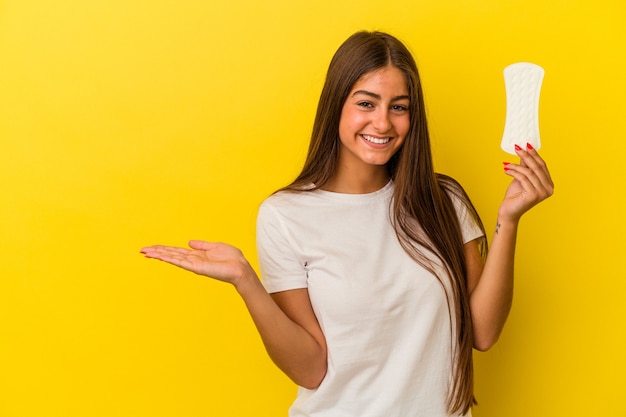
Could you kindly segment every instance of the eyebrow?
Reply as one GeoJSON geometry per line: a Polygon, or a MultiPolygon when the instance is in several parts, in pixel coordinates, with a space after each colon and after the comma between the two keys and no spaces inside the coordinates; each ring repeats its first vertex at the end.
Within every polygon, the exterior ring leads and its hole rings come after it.
{"type": "MultiPolygon", "coordinates": [[[[369,96],[378,100],[381,100],[382,98],[380,95],[369,91],[363,90],[357,90],[351,95],[354,96],[358,94],[362,94],[368,96],[369,96]]],[[[393,97],[391,100],[392,102],[395,101],[406,99],[410,100],[410,97],[407,95],[401,95],[399,96],[393,97]]]]}

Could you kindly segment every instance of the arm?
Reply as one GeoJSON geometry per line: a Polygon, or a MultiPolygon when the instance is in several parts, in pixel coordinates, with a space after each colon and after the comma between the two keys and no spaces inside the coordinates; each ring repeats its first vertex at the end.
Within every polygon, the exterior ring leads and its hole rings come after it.
{"type": "Polygon", "coordinates": [[[324,378],[327,368],[327,349],[324,335],[320,327],[311,305],[307,289],[298,289],[274,293],[270,297],[255,276],[250,286],[239,286],[238,290],[245,302],[259,332],[269,355],[277,366],[298,385],[310,389],[317,388],[324,378]]]}
{"type": "Polygon", "coordinates": [[[497,340],[502,330],[512,305],[514,281],[514,260],[517,232],[520,219],[523,214],[535,205],[552,195],[554,188],[548,169],[535,150],[528,146],[525,151],[517,146],[516,150],[521,159],[520,165],[505,164],[505,172],[514,178],[498,211],[498,220],[490,249],[483,267],[475,240],[465,245],[465,252],[468,269],[468,281],[470,296],[470,305],[474,330],[474,345],[477,350],[488,350],[497,340]]]}
{"type": "Polygon", "coordinates": [[[505,231],[501,227],[494,235],[487,259],[484,265],[476,241],[467,242],[464,249],[468,266],[468,273],[470,285],[470,306],[474,331],[474,346],[477,350],[486,351],[497,341],[510,311],[513,297],[513,271],[517,224],[511,224],[505,231]]]}
{"type": "Polygon", "coordinates": [[[141,249],[146,257],[158,259],[198,274],[214,278],[232,284],[243,299],[263,341],[269,355],[279,368],[298,385],[311,389],[318,387],[326,373],[326,345],[324,336],[312,309],[307,290],[302,289],[286,291],[270,296],[262,285],[253,269],[239,250],[226,244],[197,241],[190,241],[190,249],[161,246],[152,246],[141,249]]]}

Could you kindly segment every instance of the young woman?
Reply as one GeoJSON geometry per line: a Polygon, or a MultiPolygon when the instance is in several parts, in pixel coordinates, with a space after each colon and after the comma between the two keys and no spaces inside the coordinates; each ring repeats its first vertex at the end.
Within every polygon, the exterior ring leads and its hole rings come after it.
{"type": "Polygon", "coordinates": [[[470,415],[473,398],[472,349],[487,350],[497,341],[511,307],[513,288],[513,265],[517,228],[521,215],[554,192],[546,165],[533,148],[521,142],[517,149],[521,162],[505,164],[505,173],[513,178],[498,212],[498,220],[488,256],[484,229],[467,195],[455,180],[434,172],[421,87],[415,62],[406,47],[394,37],[381,32],[358,32],[345,41],[332,59],[320,99],[307,158],[303,170],[296,180],[264,201],[258,214],[257,241],[263,284],[239,250],[223,243],[190,241],[190,249],[154,245],[141,250],[147,257],[160,259],[193,272],[233,284],[245,302],[272,359],[299,387],[298,396],[290,410],[290,416],[421,416],[428,417],[470,415]]]}

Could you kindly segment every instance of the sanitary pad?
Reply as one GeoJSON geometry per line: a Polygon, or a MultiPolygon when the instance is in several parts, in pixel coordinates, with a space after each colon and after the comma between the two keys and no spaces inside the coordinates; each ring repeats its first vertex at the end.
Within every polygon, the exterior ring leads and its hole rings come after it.
{"type": "Polygon", "coordinates": [[[537,150],[541,147],[538,118],[539,97],[544,73],[544,69],[535,64],[522,62],[509,65],[504,70],[504,75],[506,91],[506,115],[505,126],[500,148],[509,153],[515,155],[514,148],[516,144],[524,148],[528,142],[537,150]]]}

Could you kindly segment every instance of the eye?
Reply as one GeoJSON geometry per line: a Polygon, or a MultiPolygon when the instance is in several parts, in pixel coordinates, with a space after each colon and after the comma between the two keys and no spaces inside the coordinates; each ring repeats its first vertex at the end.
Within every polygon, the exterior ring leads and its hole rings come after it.
{"type": "Polygon", "coordinates": [[[357,106],[365,108],[372,108],[374,107],[372,103],[370,102],[365,101],[363,102],[359,102],[358,101],[357,106]]]}
{"type": "Polygon", "coordinates": [[[397,113],[403,113],[408,111],[408,106],[402,105],[393,105],[391,108],[391,110],[397,113]]]}

